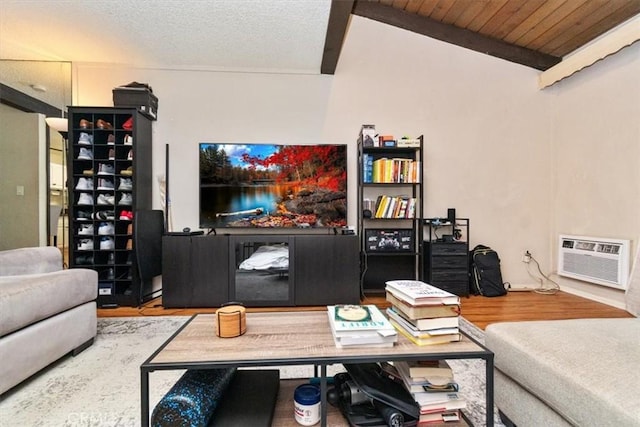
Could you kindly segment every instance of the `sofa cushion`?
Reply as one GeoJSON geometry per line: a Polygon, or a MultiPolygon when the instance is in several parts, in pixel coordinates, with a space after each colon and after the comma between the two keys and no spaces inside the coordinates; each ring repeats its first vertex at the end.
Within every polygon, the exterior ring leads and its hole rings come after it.
{"type": "Polygon", "coordinates": [[[89,269],[70,269],[44,274],[40,274],[0,277],[0,337],[31,324],[87,302],[95,300],[97,296],[98,280],[97,272],[89,269]]]}
{"type": "Polygon", "coordinates": [[[62,253],[57,247],[32,247],[0,251],[0,276],[8,276],[47,273],[62,270],[63,266],[62,253]]]}
{"type": "Polygon", "coordinates": [[[640,318],[624,318],[620,319],[589,319],[522,322],[492,324],[486,328],[486,344],[495,354],[495,367],[561,414],[574,425],[614,426],[635,425],[640,418],[640,371],[637,366],[640,361],[640,318]]]}

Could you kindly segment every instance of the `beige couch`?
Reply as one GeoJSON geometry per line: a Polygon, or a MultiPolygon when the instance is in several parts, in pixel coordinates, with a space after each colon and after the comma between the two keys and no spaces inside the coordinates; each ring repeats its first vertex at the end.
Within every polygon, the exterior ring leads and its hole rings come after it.
{"type": "Polygon", "coordinates": [[[574,426],[623,427],[640,426],[640,320],[637,316],[640,310],[640,279],[629,286],[626,296],[627,311],[636,317],[631,318],[567,320],[501,323],[489,325],[486,329],[486,344],[495,354],[495,401],[505,425],[530,426],[574,426]]]}
{"type": "Polygon", "coordinates": [[[56,247],[37,247],[0,251],[0,395],[61,357],[71,352],[75,355],[92,344],[97,329],[96,304],[98,281],[97,272],[87,269],[63,269],[61,252],[56,247]]]}

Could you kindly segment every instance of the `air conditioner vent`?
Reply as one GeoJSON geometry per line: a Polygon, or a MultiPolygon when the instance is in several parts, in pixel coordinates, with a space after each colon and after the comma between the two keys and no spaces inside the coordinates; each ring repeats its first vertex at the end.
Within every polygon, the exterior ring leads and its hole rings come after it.
{"type": "Polygon", "coordinates": [[[559,275],[624,290],[627,286],[629,271],[630,241],[615,239],[565,235],[559,235],[558,270],[559,275]]]}

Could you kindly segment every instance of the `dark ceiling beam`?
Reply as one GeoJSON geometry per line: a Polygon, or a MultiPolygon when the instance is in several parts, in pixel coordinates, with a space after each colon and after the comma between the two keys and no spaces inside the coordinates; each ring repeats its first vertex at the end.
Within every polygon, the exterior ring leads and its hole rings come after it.
{"type": "Polygon", "coordinates": [[[321,67],[321,74],[334,74],[340,54],[344,40],[350,15],[354,4],[354,0],[332,0],[331,4],[329,20],[327,29],[324,49],[321,67]]]}
{"type": "Polygon", "coordinates": [[[525,48],[517,46],[464,29],[442,23],[435,20],[378,3],[359,0],[354,4],[353,14],[401,28],[449,43],[540,70],[545,70],[561,62],[561,58],[541,53],[525,48]]]}

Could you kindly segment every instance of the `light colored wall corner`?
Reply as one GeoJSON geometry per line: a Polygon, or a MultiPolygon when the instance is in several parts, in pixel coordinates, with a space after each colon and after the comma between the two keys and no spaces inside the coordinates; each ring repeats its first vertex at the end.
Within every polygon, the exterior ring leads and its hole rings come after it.
{"type": "MultiPolygon", "coordinates": [[[[554,161],[554,188],[552,210],[554,226],[549,240],[552,248],[552,269],[557,269],[558,234],[568,234],[627,239],[632,240],[631,253],[635,253],[638,243],[636,239],[640,232],[640,123],[637,119],[640,114],[640,46],[637,43],[603,60],[544,91],[553,97],[552,133],[554,161]]],[[[620,303],[624,298],[624,294],[617,290],[563,278],[559,282],[564,290],[620,303]]]]}

